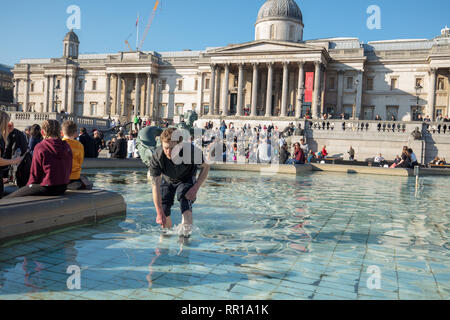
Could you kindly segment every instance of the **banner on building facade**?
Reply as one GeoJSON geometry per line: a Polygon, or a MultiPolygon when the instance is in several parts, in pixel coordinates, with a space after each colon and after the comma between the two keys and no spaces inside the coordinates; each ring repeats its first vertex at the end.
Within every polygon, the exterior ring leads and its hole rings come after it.
{"type": "Polygon", "coordinates": [[[307,103],[312,103],[313,90],[314,80],[314,72],[306,72],[305,75],[305,98],[304,102],[307,103]]]}

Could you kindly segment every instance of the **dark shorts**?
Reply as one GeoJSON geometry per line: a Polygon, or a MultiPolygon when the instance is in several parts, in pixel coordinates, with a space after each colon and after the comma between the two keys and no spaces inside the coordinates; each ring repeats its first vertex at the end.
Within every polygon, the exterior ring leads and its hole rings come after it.
{"type": "Polygon", "coordinates": [[[187,211],[192,211],[192,207],[195,201],[187,200],[185,197],[186,193],[193,187],[196,182],[195,176],[186,181],[175,184],[169,183],[163,177],[161,185],[162,204],[165,215],[168,217],[171,215],[171,209],[174,204],[175,195],[177,195],[177,199],[180,203],[180,209],[182,214],[187,211]]]}

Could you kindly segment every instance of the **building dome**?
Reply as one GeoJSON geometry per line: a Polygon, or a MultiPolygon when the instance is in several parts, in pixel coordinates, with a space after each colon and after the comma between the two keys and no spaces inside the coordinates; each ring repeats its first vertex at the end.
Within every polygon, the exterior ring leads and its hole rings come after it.
{"type": "Polygon", "coordinates": [[[64,41],[79,43],[79,41],[78,37],[74,31],[72,29],[71,31],[67,33],[64,39],[64,41]]]}
{"type": "Polygon", "coordinates": [[[303,29],[304,27],[302,13],[297,3],[293,0],[267,0],[260,9],[255,26],[255,40],[272,40],[294,42],[299,42],[303,41],[303,29]]]}
{"type": "Polygon", "coordinates": [[[268,18],[287,18],[299,21],[299,22],[303,23],[302,13],[297,3],[293,0],[267,0],[263,5],[259,11],[257,21],[259,21],[268,18]]]}

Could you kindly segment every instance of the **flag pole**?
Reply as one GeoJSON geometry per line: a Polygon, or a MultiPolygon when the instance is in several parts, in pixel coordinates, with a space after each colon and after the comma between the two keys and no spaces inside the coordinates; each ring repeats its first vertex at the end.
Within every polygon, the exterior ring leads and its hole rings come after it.
{"type": "Polygon", "coordinates": [[[136,26],[137,31],[136,46],[136,51],[139,51],[138,45],[139,41],[139,12],[138,15],[136,26]]]}

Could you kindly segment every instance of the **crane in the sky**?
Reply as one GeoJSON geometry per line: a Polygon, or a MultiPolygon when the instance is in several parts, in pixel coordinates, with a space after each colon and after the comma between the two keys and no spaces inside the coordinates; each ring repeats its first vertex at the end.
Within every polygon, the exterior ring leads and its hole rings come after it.
{"type": "Polygon", "coordinates": [[[137,46],[137,50],[140,51],[142,48],[147,36],[153,21],[155,17],[158,6],[160,2],[160,0],[156,0],[156,2],[151,15],[147,23],[146,29],[145,30],[144,35],[140,42],[138,48],[137,46]]]}
{"type": "MultiPolygon", "coordinates": [[[[139,14],[136,23],[136,51],[140,51],[142,48],[149,31],[150,28],[155,17],[158,6],[162,1],[160,0],[156,0],[156,2],[150,17],[147,23],[146,29],[145,30],[144,35],[140,42],[139,41],[139,14]]],[[[134,31],[130,33],[130,34],[125,41],[125,43],[131,53],[133,51],[129,42],[130,37],[133,35],[134,31]]]]}

